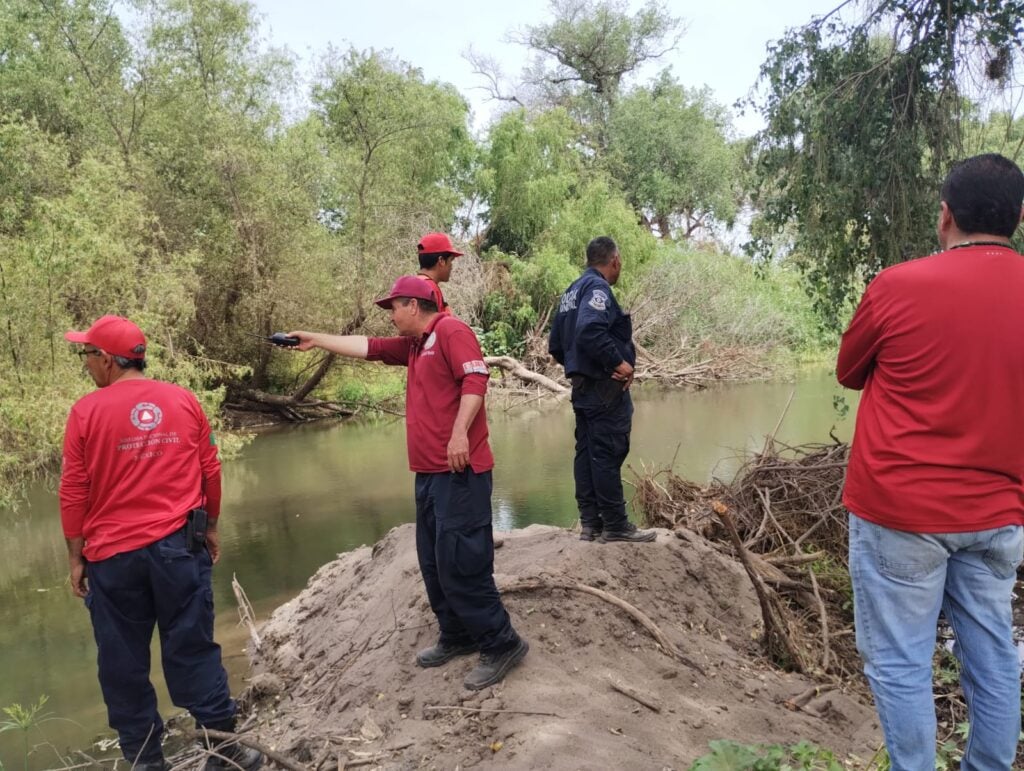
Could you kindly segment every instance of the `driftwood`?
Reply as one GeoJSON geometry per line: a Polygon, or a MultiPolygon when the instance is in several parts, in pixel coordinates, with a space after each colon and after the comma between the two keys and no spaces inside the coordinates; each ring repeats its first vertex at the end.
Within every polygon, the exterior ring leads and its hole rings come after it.
{"type": "Polygon", "coordinates": [[[776,594],[768,592],[752,563],[750,557],[741,540],[726,506],[718,501],[712,507],[725,526],[740,560],[746,570],[756,592],[761,608],[764,626],[763,644],[769,657],[788,668],[802,673],[805,669],[803,658],[799,649],[792,637],[785,611],[776,594]]]}
{"type": "Polygon", "coordinates": [[[712,548],[744,563],[766,616],[765,631],[772,658],[791,667],[797,662],[790,649],[798,651],[802,668],[838,678],[858,688],[862,683],[861,662],[855,648],[849,595],[847,514],[841,500],[848,450],[846,444],[812,444],[790,447],[769,436],[761,451],[750,456],[731,482],[714,481],[704,486],[685,481],[667,469],[637,473],[635,505],[644,513],[645,524],[694,531],[705,537],[712,548]],[[725,506],[740,542],[737,546],[728,525],[716,515],[715,502],[725,506]]]}
{"type": "Polygon", "coordinates": [[[476,713],[499,714],[511,714],[562,717],[560,714],[551,712],[541,711],[532,711],[508,709],[493,709],[469,707],[458,705],[424,705],[423,710],[442,711],[458,711],[476,713]]]}
{"type": "Polygon", "coordinates": [[[306,398],[301,400],[296,400],[294,396],[273,394],[254,389],[246,389],[238,392],[238,396],[250,402],[271,408],[263,411],[275,411],[290,422],[303,422],[328,417],[348,417],[354,415],[354,411],[334,402],[306,398]]]}
{"type": "Polygon", "coordinates": [[[516,359],[510,356],[487,356],[484,360],[487,367],[496,367],[525,382],[540,386],[545,389],[560,396],[565,396],[569,394],[569,389],[549,377],[529,369],[516,359]]]}
{"type": "Polygon", "coordinates": [[[258,651],[261,646],[261,639],[258,633],[255,618],[255,613],[244,589],[238,580],[236,574],[233,573],[231,584],[238,608],[240,623],[246,626],[249,633],[251,642],[254,650],[258,651]]]}

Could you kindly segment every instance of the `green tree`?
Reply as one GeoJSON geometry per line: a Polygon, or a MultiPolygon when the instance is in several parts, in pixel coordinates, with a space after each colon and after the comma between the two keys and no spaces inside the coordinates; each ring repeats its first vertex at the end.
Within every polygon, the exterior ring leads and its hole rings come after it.
{"type": "Polygon", "coordinates": [[[67,0],[11,0],[0,7],[0,114],[10,114],[33,120],[43,130],[68,141],[72,158],[80,157],[86,150],[115,144],[126,163],[137,140],[141,85],[139,78],[128,78],[131,51],[111,2],[71,2],[67,0]]]}
{"type": "Polygon", "coordinates": [[[551,7],[554,18],[551,22],[528,27],[518,40],[541,55],[540,69],[535,73],[536,80],[558,91],[574,86],[584,89],[606,102],[612,103],[620,93],[623,79],[645,63],[659,58],[674,48],[678,38],[676,32],[680,24],[662,5],[652,0],[632,16],[627,13],[628,5],[622,0],[552,0],[551,7]]]}
{"type": "Polygon", "coordinates": [[[381,53],[350,50],[338,63],[329,65],[323,82],[314,89],[313,98],[324,126],[328,151],[334,165],[333,187],[325,204],[333,229],[348,242],[354,261],[350,287],[354,295],[356,314],[362,316],[367,290],[379,291],[385,278],[371,273],[371,255],[394,250],[397,241],[402,252],[410,255],[421,231],[431,227],[447,227],[463,197],[475,149],[467,129],[468,105],[450,85],[425,81],[421,71],[381,53]]]}
{"type": "Polygon", "coordinates": [[[1024,29],[1020,24],[1024,3],[988,0],[966,3],[937,3],[920,0],[883,0],[871,6],[861,24],[847,24],[830,14],[792,32],[773,46],[761,73],[768,90],[762,109],[768,126],[758,135],[753,155],[757,183],[755,201],[760,214],[752,229],[751,251],[767,259],[777,252],[781,235],[805,268],[820,308],[835,323],[850,296],[856,294],[862,282],[889,264],[928,252],[934,245],[933,231],[938,187],[950,162],[963,155],[963,110],[972,94],[970,64],[982,58],[990,89],[1004,88],[1024,39],[1024,29]],[[876,37],[878,29],[892,30],[888,38],[876,37]]]}
{"type": "Polygon", "coordinates": [[[742,155],[740,147],[726,138],[730,129],[727,112],[712,101],[709,91],[688,91],[665,72],[651,86],[637,88],[620,99],[613,109],[610,125],[609,167],[650,230],[657,230],[661,238],[671,238],[675,233],[687,239],[700,229],[709,230],[716,222],[732,226],[741,197],[742,155]]]}
{"type": "Polygon", "coordinates": [[[491,128],[477,183],[488,208],[483,218],[487,224],[485,245],[511,254],[528,255],[537,237],[549,227],[555,214],[579,187],[584,170],[584,159],[578,148],[576,127],[564,110],[556,108],[530,118],[525,109],[507,113],[491,128]]]}

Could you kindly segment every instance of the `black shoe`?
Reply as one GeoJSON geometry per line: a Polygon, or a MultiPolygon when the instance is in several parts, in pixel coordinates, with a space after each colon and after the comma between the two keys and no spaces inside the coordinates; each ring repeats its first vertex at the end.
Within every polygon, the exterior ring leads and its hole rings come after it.
{"type": "Polygon", "coordinates": [[[616,541],[640,543],[647,542],[653,542],[656,538],[656,532],[652,530],[640,530],[634,524],[627,522],[623,528],[614,530],[605,529],[601,536],[601,542],[604,543],[616,541]]]}
{"type": "Polygon", "coordinates": [[[156,761],[137,762],[130,766],[135,771],[170,771],[171,765],[165,759],[155,760],[156,761]]]}
{"type": "Polygon", "coordinates": [[[500,682],[510,670],[516,666],[525,656],[529,649],[528,643],[520,638],[516,646],[502,653],[496,654],[481,653],[480,662],[464,679],[464,687],[470,690],[479,690],[500,682]]]}
{"type": "Polygon", "coordinates": [[[418,652],[416,656],[416,663],[421,667],[427,668],[440,666],[457,657],[477,652],[480,646],[472,642],[459,645],[451,645],[440,642],[435,645],[418,652]]]}
{"type": "Polygon", "coordinates": [[[600,539],[603,530],[599,528],[587,527],[582,527],[579,540],[588,542],[592,542],[600,539]]]}
{"type": "Polygon", "coordinates": [[[254,771],[260,768],[264,759],[263,754],[257,750],[238,743],[230,741],[218,744],[214,744],[206,761],[204,771],[254,771]]]}

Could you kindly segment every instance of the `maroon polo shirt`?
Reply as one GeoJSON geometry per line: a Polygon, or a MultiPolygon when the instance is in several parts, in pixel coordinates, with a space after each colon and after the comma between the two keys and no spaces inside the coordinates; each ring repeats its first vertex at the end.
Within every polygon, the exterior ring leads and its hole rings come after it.
{"type": "MultiPolygon", "coordinates": [[[[449,471],[447,448],[463,394],[485,396],[489,374],[477,338],[470,328],[456,317],[439,313],[433,318],[421,337],[369,338],[367,360],[408,367],[406,402],[407,445],[410,469],[415,472],[440,473],[449,471]]],[[[481,407],[468,429],[471,469],[477,473],[493,469],[494,461],[489,444],[485,409],[481,407]]]]}
{"type": "Polygon", "coordinates": [[[842,340],[836,369],[840,384],[862,391],[843,499],[854,515],[893,529],[925,533],[976,531],[1024,523],[1024,258],[1010,248],[980,245],[958,248],[887,268],[871,282],[842,340]]]}

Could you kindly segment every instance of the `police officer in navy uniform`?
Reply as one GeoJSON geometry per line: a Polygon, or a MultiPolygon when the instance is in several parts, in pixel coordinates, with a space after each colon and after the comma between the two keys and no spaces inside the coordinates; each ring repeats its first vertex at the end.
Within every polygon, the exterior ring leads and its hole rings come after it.
{"type": "Polygon", "coordinates": [[[614,240],[604,236],[593,239],[586,248],[587,269],[562,295],[549,338],[549,352],[563,367],[572,384],[571,398],[576,419],[574,472],[576,495],[582,529],[581,540],[648,542],[655,540],[655,531],[642,531],[628,521],[621,478],[621,467],[628,453],[633,409],[629,388],[632,382],[636,357],[630,317],[619,306],[611,289],[621,273],[621,257],[614,240]]]}

